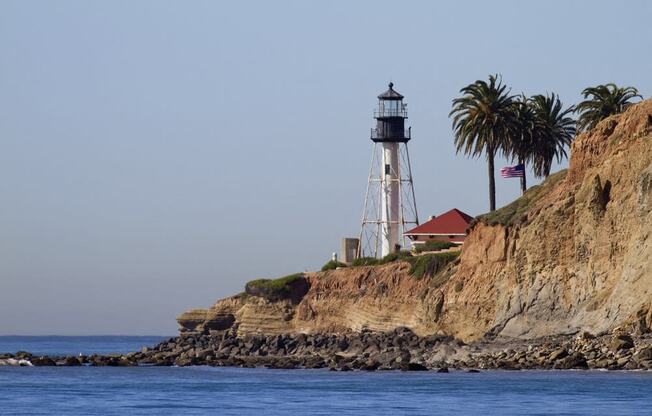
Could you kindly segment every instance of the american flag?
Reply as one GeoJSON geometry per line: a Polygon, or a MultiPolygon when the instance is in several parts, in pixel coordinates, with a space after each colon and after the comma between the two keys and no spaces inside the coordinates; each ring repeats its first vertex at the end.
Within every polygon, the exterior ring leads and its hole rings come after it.
{"type": "Polygon", "coordinates": [[[505,167],[501,168],[500,172],[502,177],[505,178],[524,177],[525,173],[525,168],[523,164],[517,164],[519,165],[505,167]]]}

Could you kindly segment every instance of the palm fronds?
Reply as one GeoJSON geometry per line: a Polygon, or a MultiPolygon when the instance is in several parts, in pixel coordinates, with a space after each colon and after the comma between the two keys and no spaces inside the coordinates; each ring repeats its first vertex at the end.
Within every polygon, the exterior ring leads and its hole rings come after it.
{"type": "Polygon", "coordinates": [[[619,87],[613,83],[595,86],[584,89],[582,93],[585,100],[576,106],[576,110],[579,114],[578,123],[578,127],[579,131],[590,129],[594,127],[602,120],[612,115],[619,114],[632,104],[632,100],[636,98],[642,98],[637,89],[633,87],[619,87]]]}

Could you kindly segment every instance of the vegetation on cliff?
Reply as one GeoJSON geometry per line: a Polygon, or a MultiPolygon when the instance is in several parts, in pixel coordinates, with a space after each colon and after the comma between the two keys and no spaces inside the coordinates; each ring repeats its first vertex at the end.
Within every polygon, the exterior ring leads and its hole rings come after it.
{"type": "Polygon", "coordinates": [[[321,271],[334,270],[340,267],[346,267],[348,266],[344,263],[335,260],[331,260],[322,266],[321,271]]]}
{"type": "MultiPolygon", "coordinates": [[[[410,274],[418,279],[425,277],[432,277],[436,275],[446,267],[450,263],[458,258],[460,251],[455,251],[436,253],[431,253],[415,256],[406,251],[398,251],[400,252],[391,253],[380,259],[369,257],[363,257],[355,260],[351,266],[373,266],[389,264],[399,261],[404,261],[410,264],[410,274]]],[[[449,248],[456,245],[453,243],[438,241],[427,242],[427,248],[420,251],[431,250],[440,250],[449,248]]]]}
{"type": "MultiPolygon", "coordinates": [[[[410,264],[410,274],[418,279],[425,277],[432,277],[436,275],[446,267],[450,263],[458,258],[460,252],[456,251],[437,253],[432,253],[414,256],[410,253],[405,251],[399,251],[401,252],[391,253],[381,259],[377,259],[368,257],[360,258],[358,262],[353,262],[352,266],[358,266],[381,265],[393,263],[399,261],[404,261],[410,264]]],[[[452,243],[442,242],[438,242],[439,244],[432,244],[431,247],[438,247],[439,249],[451,247],[452,243]]]]}
{"type": "Polygon", "coordinates": [[[461,97],[454,99],[449,115],[452,119],[456,150],[472,157],[485,156],[488,163],[490,211],[495,211],[495,196],[494,159],[496,155],[502,155],[524,167],[520,177],[522,194],[527,191],[525,164],[531,165],[534,175],[538,177],[549,176],[554,158],[559,162],[567,156],[566,148],[570,145],[577,132],[595,127],[601,120],[624,111],[633,104],[632,100],[642,97],[634,87],[619,87],[612,83],[584,89],[582,93],[584,100],[578,105],[565,108],[556,94],[536,95],[531,97],[512,95],[510,90],[499,75],[490,75],[488,81],[478,80],[461,89],[461,97]],[[572,113],[579,113],[578,121],[572,117],[572,113]]]}
{"type": "Polygon", "coordinates": [[[499,76],[490,75],[489,82],[478,80],[460,90],[463,96],[453,100],[453,108],[449,115],[453,120],[456,150],[472,157],[478,157],[485,154],[488,164],[490,211],[495,210],[495,187],[494,162],[496,154],[502,151],[502,142],[508,135],[511,128],[513,108],[513,100],[510,91],[499,76]]]}
{"type": "Polygon", "coordinates": [[[567,171],[568,170],[564,169],[548,177],[545,181],[538,185],[534,186],[527,190],[525,194],[511,203],[499,209],[477,217],[474,222],[480,221],[488,225],[497,225],[510,226],[523,221],[526,217],[527,213],[532,206],[552,189],[560,181],[565,178],[567,171]]]}
{"type": "Polygon", "coordinates": [[[621,113],[632,105],[631,99],[642,98],[635,87],[619,87],[612,83],[604,85],[599,85],[595,87],[590,87],[583,90],[582,94],[586,100],[577,105],[576,109],[580,114],[578,121],[578,129],[583,131],[593,128],[602,120],[613,115],[621,113]]]}
{"type": "Polygon", "coordinates": [[[379,260],[374,257],[361,257],[359,258],[354,259],[351,265],[354,267],[367,266],[371,266],[379,264],[379,260]]]}
{"type": "Polygon", "coordinates": [[[436,251],[448,249],[457,246],[457,244],[448,241],[432,240],[433,241],[428,241],[421,245],[417,246],[414,250],[418,253],[432,251],[436,251]]]}
{"type": "Polygon", "coordinates": [[[417,256],[407,259],[411,266],[409,273],[419,280],[424,277],[433,277],[443,270],[448,264],[457,259],[460,253],[459,251],[455,251],[451,252],[434,253],[417,256]]]}
{"type": "Polygon", "coordinates": [[[303,273],[296,273],[276,279],[259,279],[248,282],[245,286],[245,293],[249,295],[261,297],[271,301],[275,301],[285,299],[291,299],[302,296],[307,291],[308,286],[303,273]]]}

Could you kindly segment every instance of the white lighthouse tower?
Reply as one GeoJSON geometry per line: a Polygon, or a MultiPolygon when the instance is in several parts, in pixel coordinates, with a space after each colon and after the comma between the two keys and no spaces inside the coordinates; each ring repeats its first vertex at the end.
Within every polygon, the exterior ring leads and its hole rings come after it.
{"type": "Polygon", "coordinates": [[[411,130],[404,127],[407,116],[407,104],[402,102],[404,97],[393,89],[393,83],[389,82],[389,90],[378,96],[378,107],[374,114],[377,126],[371,130],[371,139],[374,144],[363,213],[358,256],[382,257],[405,246],[407,241],[403,235],[407,225],[418,225],[418,220],[409,155],[407,144],[411,137],[411,130]]]}

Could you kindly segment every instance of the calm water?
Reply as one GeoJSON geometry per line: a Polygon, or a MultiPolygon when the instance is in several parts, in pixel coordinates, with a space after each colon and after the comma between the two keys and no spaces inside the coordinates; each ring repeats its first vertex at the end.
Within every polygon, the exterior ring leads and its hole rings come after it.
{"type": "Polygon", "coordinates": [[[125,353],[140,350],[142,346],[152,346],[171,337],[159,336],[0,336],[0,353],[14,353],[20,350],[24,350],[36,355],[77,355],[81,353],[85,355],[96,354],[125,353]]]}
{"type": "Polygon", "coordinates": [[[467,415],[487,414],[520,415],[524,414],[589,415],[652,415],[652,372],[486,372],[475,374],[453,372],[448,374],[386,372],[368,373],[360,372],[336,373],[323,370],[277,370],[198,367],[180,368],[141,367],[137,368],[77,367],[54,368],[0,367],[0,414],[33,415],[210,415],[214,414],[225,415],[421,415],[444,414],[467,415]]]}

